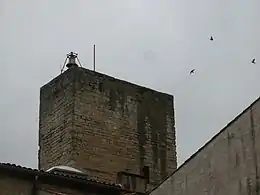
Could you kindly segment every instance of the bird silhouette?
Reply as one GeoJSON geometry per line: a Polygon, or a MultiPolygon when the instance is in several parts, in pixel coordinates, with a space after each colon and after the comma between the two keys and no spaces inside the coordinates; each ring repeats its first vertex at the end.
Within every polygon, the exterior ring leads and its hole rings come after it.
{"type": "Polygon", "coordinates": [[[254,60],[253,58],[252,63],[255,64],[256,62],[255,58],[254,60]]]}
{"type": "Polygon", "coordinates": [[[190,71],[190,75],[195,73],[195,69],[193,69],[190,71]]]}
{"type": "Polygon", "coordinates": [[[211,35],[210,40],[213,41],[213,37],[211,35]]]}

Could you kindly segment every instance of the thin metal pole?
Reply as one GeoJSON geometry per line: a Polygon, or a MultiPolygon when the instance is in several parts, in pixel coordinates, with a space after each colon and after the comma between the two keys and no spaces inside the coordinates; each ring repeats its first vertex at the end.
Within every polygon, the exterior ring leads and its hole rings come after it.
{"type": "Polygon", "coordinates": [[[95,65],[95,45],[94,43],[93,50],[93,64],[94,72],[96,68],[95,65]]]}

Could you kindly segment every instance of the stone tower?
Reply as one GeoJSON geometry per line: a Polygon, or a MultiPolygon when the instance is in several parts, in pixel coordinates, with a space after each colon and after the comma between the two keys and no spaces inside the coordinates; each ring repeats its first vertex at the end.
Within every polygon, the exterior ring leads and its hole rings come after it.
{"type": "Polygon", "coordinates": [[[159,92],[120,80],[113,78],[109,76],[85,69],[77,66],[73,60],[70,60],[67,70],[49,82],[40,89],[40,111],[39,134],[39,169],[46,170],[54,166],[61,165],[65,165],[73,167],[86,172],[89,177],[98,180],[116,182],[117,172],[124,171],[140,175],[144,175],[149,178],[149,186],[152,187],[156,185],[176,169],[176,153],[173,96],[159,92]]]}

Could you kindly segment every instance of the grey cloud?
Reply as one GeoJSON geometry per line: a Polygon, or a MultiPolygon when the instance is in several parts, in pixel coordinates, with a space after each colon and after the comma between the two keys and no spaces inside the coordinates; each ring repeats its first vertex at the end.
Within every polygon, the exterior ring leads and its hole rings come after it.
{"type": "Polygon", "coordinates": [[[37,167],[38,114],[39,94],[39,87],[59,74],[59,69],[65,58],[65,54],[71,51],[78,52],[82,64],[87,68],[92,68],[92,44],[97,44],[97,70],[104,73],[175,95],[177,138],[179,164],[185,160],[234,117],[260,95],[259,81],[260,43],[259,37],[260,31],[259,21],[260,15],[260,4],[258,0],[247,1],[237,0],[224,1],[220,0],[200,0],[195,2],[191,0],[157,1],[153,0],[125,1],[120,0],[103,1],[91,0],[87,1],[83,0],[68,1],[0,0],[0,22],[1,26],[0,37],[1,69],[0,73],[1,107],[0,114],[1,118],[0,127],[0,161],[7,161],[32,167],[37,167]],[[196,74],[191,77],[189,73],[192,68],[196,68],[196,74]],[[216,39],[212,42],[208,40],[211,34],[216,39]],[[250,62],[255,57],[257,62],[254,66],[250,62]],[[148,59],[143,56],[150,52],[148,59]]]}

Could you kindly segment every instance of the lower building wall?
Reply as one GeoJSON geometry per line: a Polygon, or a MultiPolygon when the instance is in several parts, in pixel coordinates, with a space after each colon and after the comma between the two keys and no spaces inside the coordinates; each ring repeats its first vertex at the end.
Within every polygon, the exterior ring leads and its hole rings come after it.
{"type": "Polygon", "coordinates": [[[19,179],[14,177],[10,177],[5,175],[1,175],[1,172],[0,174],[0,195],[31,195],[32,189],[32,182],[25,180],[19,179]]]}
{"type": "Polygon", "coordinates": [[[37,187],[34,187],[33,182],[34,184],[34,179],[33,174],[30,179],[23,179],[23,173],[19,173],[19,179],[16,172],[16,175],[12,174],[2,173],[0,170],[0,195],[73,195],[101,195],[105,193],[103,193],[90,191],[88,188],[84,189],[81,188],[79,189],[75,187],[72,188],[66,184],[58,185],[60,186],[50,184],[46,184],[43,182],[37,182],[37,187]]]}
{"type": "MultiPolygon", "coordinates": [[[[66,188],[61,188],[57,186],[45,185],[40,185],[39,187],[38,185],[37,193],[38,191],[37,195],[65,195],[69,194],[78,195],[84,195],[87,194],[81,191],[78,191],[74,189],[66,188]]],[[[91,194],[87,193],[90,195],[93,195],[91,194]]]]}
{"type": "Polygon", "coordinates": [[[182,165],[175,173],[159,186],[150,193],[152,195],[199,195],[204,194],[225,195],[241,195],[247,194],[254,195],[260,193],[259,190],[260,160],[260,101],[258,100],[247,109],[233,121],[223,130],[182,165]]]}

